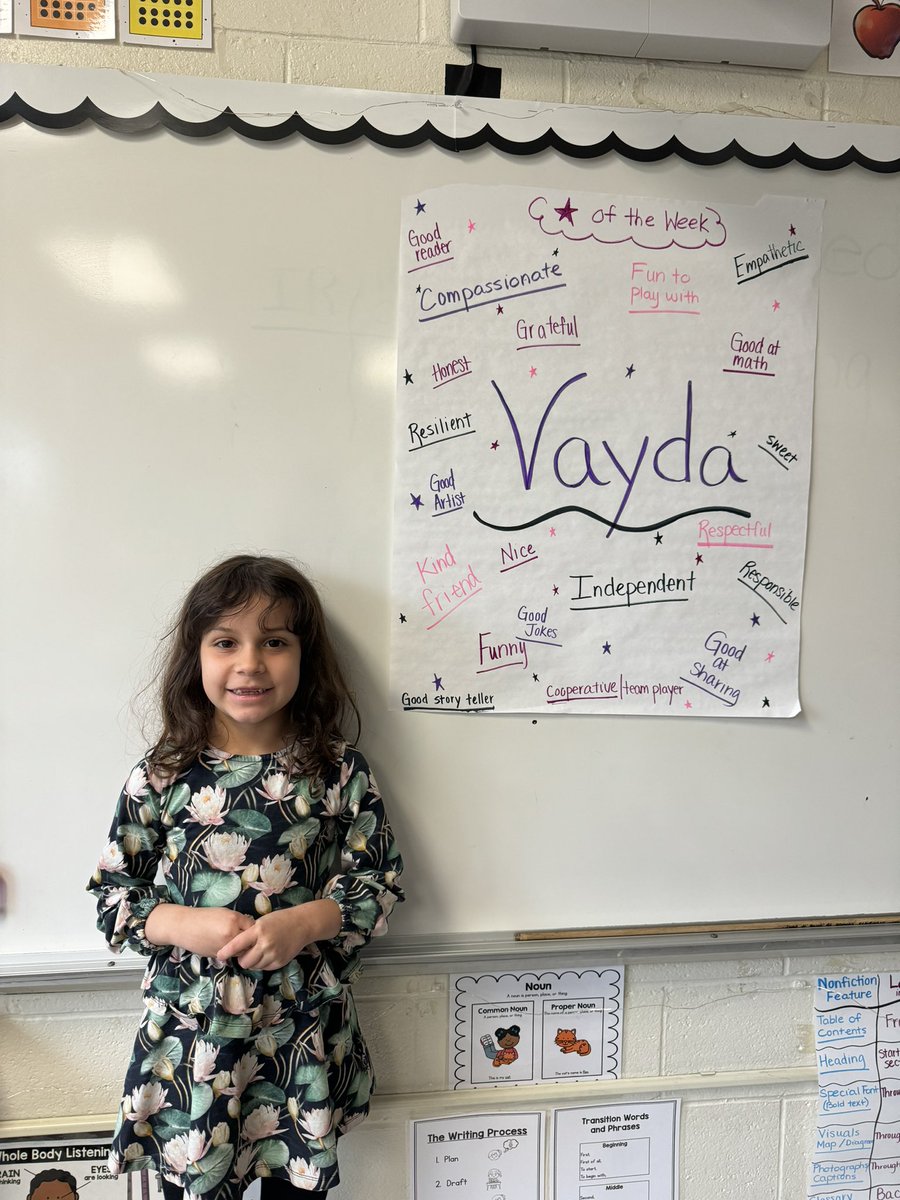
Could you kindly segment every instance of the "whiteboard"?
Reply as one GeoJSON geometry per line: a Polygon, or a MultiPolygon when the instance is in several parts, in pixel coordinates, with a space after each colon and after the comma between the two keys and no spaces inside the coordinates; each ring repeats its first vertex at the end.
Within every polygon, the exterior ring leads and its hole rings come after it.
{"type": "MultiPolygon", "coordinates": [[[[891,168],[819,171],[794,163],[766,170],[733,159],[705,167],[665,154],[644,163],[620,154],[580,159],[571,152],[501,153],[486,145],[460,154],[432,144],[393,149],[362,137],[328,147],[295,135],[272,143],[239,136],[126,135],[87,123],[57,133],[12,120],[0,127],[0,379],[4,531],[1,867],[10,888],[0,943],[5,954],[89,950],[98,946],[85,884],[104,839],[119,786],[145,745],[130,702],[148,675],[156,641],[188,585],[207,564],[244,549],[296,556],[318,583],[362,704],[365,748],[386,795],[406,861],[408,899],[393,928],[414,935],[891,911],[900,909],[896,741],[899,561],[896,549],[900,437],[900,202],[891,168]],[[400,197],[451,182],[540,185],[550,177],[561,187],[751,204],[767,193],[825,198],[825,228],[798,718],[777,721],[397,713],[387,711],[396,274],[400,197]]],[[[285,88],[178,80],[183,119],[206,120],[233,95],[264,129],[302,102],[324,129],[341,130],[365,112],[391,130],[431,119],[454,135],[485,125],[485,108],[462,113],[455,102],[285,88]]],[[[491,121],[521,139],[566,121],[573,141],[597,142],[613,127],[635,146],[658,145],[661,118],[492,102],[491,121]]],[[[799,123],[661,116],[704,150],[731,142],[795,141],[799,123]]],[[[175,90],[162,81],[75,71],[74,95],[92,87],[107,111],[136,112],[175,90]]],[[[26,92],[33,110],[64,111],[67,73],[4,70],[4,93],[26,92]]],[[[806,131],[811,157],[841,155],[854,135],[900,159],[899,132],[816,128],[806,131]]]]}

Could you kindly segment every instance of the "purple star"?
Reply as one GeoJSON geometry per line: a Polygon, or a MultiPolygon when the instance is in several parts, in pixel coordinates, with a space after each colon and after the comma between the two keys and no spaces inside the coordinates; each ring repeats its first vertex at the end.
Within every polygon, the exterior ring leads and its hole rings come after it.
{"type": "Polygon", "coordinates": [[[564,207],[555,209],[559,216],[560,221],[567,220],[574,227],[573,214],[579,210],[572,207],[571,199],[569,196],[564,207]]]}
{"type": "Polygon", "coordinates": [[[416,213],[419,215],[425,211],[426,205],[419,199],[417,199],[416,208],[416,213]]]}
{"type": "Polygon", "coordinates": [[[751,617],[751,624],[754,626],[758,626],[760,623],[760,618],[757,614],[753,613],[751,617]]]}
{"type": "Polygon", "coordinates": [[[602,649],[604,654],[611,654],[611,646],[608,641],[604,643],[602,649]]]}
{"type": "Polygon", "coordinates": [[[631,378],[635,370],[634,364],[630,364],[626,369],[626,377],[631,378]]]}
{"type": "Polygon", "coordinates": [[[496,440],[492,442],[490,447],[492,451],[496,451],[498,449],[499,445],[499,441],[496,440]]]}
{"type": "Polygon", "coordinates": [[[435,690],[437,691],[444,690],[442,681],[442,677],[439,677],[435,674],[433,678],[435,690]]]}
{"type": "Polygon", "coordinates": [[[410,504],[415,507],[417,511],[422,506],[423,502],[420,495],[415,495],[410,492],[411,499],[410,504]]]}

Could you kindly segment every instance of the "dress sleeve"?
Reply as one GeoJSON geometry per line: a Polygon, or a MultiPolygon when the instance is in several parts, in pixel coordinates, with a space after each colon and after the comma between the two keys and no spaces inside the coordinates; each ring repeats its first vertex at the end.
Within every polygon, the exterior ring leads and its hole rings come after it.
{"type": "Polygon", "coordinates": [[[96,898],[98,915],[97,927],[104,935],[111,951],[118,953],[126,945],[141,955],[149,955],[160,948],[145,938],[145,921],[155,906],[168,899],[167,888],[154,885],[159,862],[166,845],[165,832],[160,821],[161,795],[149,782],[147,762],[141,762],[131,772],[121,792],[109,834],[109,839],[87,888],[96,898]]]}
{"type": "Polygon", "coordinates": [[[343,839],[341,851],[341,872],[328,880],[321,897],[334,900],[341,909],[341,930],[330,944],[342,957],[351,958],[369,939],[386,933],[388,916],[396,903],[403,901],[405,895],[396,882],[404,868],[377,784],[363,755],[353,748],[347,748],[341,761],[340,778],[328,791],[327,802],[333,811],[339,811],[343,839]]]}

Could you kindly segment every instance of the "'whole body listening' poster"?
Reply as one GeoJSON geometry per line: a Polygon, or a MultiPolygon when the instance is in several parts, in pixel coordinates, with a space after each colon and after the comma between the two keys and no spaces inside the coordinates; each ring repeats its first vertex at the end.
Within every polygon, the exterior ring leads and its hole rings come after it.
{"type": "Polygon", "coordinates": [[[559,190],[463,185],[429,191],[404,201],[401,225],[393,576],[392,705],[410,711],[629,713],[680,716],[787,717],[799,712],[800,623],[808,499],[822,201],[769,196],[752,206],[559,190]]]}

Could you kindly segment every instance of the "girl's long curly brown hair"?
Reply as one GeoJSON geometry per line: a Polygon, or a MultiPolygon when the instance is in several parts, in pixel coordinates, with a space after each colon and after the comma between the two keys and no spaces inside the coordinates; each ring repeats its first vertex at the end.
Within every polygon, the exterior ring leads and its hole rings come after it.
{"type": "Polygon", "coordinates": [[[269,600],[271,609],[283,601],[288,605],[288,627],[300,640],[302,654],[299,686],[287,710],[296,737],[289,751],[294,764],[320,776],[339,752],[345,721],[352,716],[357,740],[360,730],[360,714],[343,674],[325,622],[322,606],[314,586],[295,565],[279,558],[246,554],[230,557],[207,571],[189,590],[176,622],[163,638],[169,643],[158,676],[161,729],[147,757],[151,770],[166,778],[182,772],[207,748],[214,708],[202,688],[200,660],[201,637],[225,614],[236,612],[262,597],[269,600]]]}

